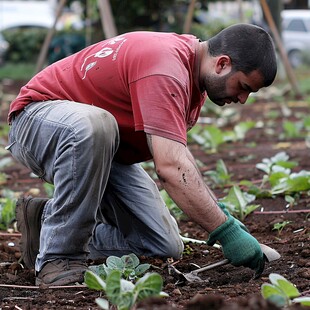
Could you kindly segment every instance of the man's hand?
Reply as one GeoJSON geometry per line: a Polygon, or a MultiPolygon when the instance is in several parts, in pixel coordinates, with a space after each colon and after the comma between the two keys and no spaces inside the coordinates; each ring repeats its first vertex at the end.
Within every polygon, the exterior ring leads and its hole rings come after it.
{"type": "Polygon", "coordinates": [[[264,268],[265,259],[264,258],[263,253],[257,240],[249,233],[240,226],[240,222],[230,215],[227,211],[224,211],[228,218],[226,222],[221,225],[211,232],[209,238],[207,242],[208,245],[213,245],[217,240],[221,243],[224,255],[234,266],[243,266],[248,267],[255,270],[257,273],[262,271],[264,268]]]}

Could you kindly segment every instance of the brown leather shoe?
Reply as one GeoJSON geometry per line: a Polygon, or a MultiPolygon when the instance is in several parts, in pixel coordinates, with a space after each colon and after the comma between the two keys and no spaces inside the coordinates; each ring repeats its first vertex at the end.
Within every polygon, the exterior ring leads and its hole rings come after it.
{"type": "Polygon", "coordinates": [[[20,245],[21,257],[21,263],[23,263],[26,268],[31,269],[35,268],[35,263],[36,257],[39,252],[40,235],[41,225],[41,218],[44,207],[48,199],[42,198],[23,197],[19,199],[16,204],[16,212],[17,228],[21,235],[20,245]]]}
{"type": "Polygon", "coordinates": [[[84,274],[87,268],[86,263],[82,261],[65,259],[57,259],[52,261],[45,264],[42,269],[37,275],[36,280],[36,285],[43,287],[56,286],[70,285],[78,283],[83,283],[84,279],[84,274]]]}

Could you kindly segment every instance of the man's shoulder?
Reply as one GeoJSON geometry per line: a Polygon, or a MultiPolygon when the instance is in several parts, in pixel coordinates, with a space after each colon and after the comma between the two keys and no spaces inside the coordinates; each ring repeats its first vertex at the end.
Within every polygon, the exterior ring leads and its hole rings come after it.
{"type": "Polygon", "coordinates": [[[130,42],[138,42],[141,46],[141,47],[153,49],[159,46],[162,47],[166,46],[167,48],[176,44],[179,48],[183,44],[191,44],[199,39],[193,35],[189,34],[179,34],[172,32],[164,32],[142,31],[136,31],[134,32],[130,32],[122,34],[114,38],[105,41],[116,41],[120,39],[125,39],[130,42]]]}

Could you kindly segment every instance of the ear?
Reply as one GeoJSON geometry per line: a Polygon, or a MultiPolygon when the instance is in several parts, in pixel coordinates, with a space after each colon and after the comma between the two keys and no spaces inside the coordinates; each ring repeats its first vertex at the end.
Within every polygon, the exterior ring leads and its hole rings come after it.
{"type": "Polygon", "coordinates": [[[216,61],[215,70],[217,74],[226,74],[230,72],[232,68],[231,60],[229,56],[225,55],[222,55],[218,57],[216,61]]]}

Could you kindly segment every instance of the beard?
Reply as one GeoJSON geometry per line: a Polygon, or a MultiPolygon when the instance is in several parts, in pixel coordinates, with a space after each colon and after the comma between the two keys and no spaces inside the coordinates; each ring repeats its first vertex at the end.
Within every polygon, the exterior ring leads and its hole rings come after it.
{"type": "Polygon", "coordinates": [[[214,75],[206,75],[206,76],[203,83],[203,87],[205,88],[207,95],[212,102],[220,106],[224,106],[226,102],[227,103],[231,103],[229,102],[234,101],[227,93],[226,87],[228,78],[232,75],[232,71],[224,76],[218,77],[220,76],[214,75]]]}

